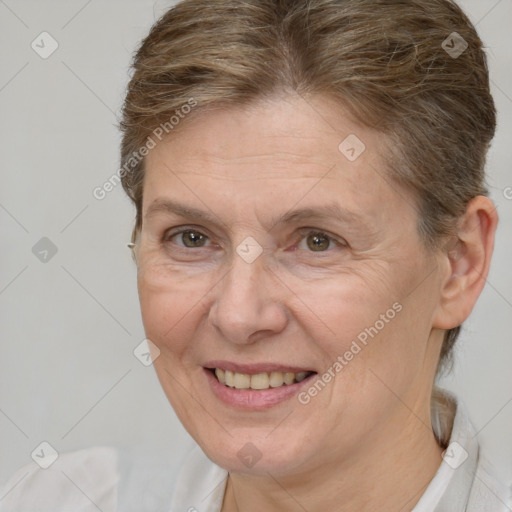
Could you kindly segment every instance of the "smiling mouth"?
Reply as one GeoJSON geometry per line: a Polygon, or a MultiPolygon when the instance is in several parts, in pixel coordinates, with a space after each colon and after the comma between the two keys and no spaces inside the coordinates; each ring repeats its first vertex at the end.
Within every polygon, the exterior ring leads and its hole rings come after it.
{"type": "Polygon", "coordinates": [[[240,373],[218,368],[207,368],[217,379],[221,384],[234,389],[245,390],[249,389],[254,390],[264,390],[286,386],[298,383],[317,373],[310,371],[294,373],[292,372],[279,372],[275,371],[252,374],[240,373]]]}

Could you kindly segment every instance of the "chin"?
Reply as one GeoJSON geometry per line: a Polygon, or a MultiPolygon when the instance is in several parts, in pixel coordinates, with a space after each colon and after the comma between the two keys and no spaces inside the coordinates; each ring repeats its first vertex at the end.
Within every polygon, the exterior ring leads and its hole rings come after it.
{"type": "MultiPolygon", "coordinates": [[[[298,468],[307,465],[308,454],[304,452],[304,442],[296,442],[290,443],[290,439],[264,439],[268,432],[261,435],[239,437],[235,435],[231,438],[227,433],[224,440],[213,440],[209,442],[196,441],[209,459],[219,466],[229,471],[254,475],[261,475],[284,476],[296,472],[298,468]]],[[[312,449],[310,444],[308,451],[312,449]]]]}

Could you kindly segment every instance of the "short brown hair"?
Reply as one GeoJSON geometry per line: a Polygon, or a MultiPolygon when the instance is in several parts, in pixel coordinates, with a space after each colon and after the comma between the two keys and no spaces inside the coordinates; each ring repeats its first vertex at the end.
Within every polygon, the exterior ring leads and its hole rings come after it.
{"type": "MultiPolygon", "coordinates": [[[[142,225],[144,159],[133,159],[133,155],[148,142],[154,131],[193,98],[196,107],[190,116],[209,107],[243,104],[282,91],[293,91],[301,95],[324,94],[337,98],[362,125],[370,126],[385,134],[389,143],[389,153],[385,155],[388,175],[413,193],[419,210],[419,231],[427,248],[436,248],[445,237],[455,233],[455,222],[464,212],[468,201],[479,194],[488,195],[484,171],[486,154],[496,126],[495,106],[490,92],[487,62],[482,43],[473,25],[457,4],[450,0],[185,0],[167,11],[154,25],[135,55],[120,124],[123,133],[121,157],[123,187],[136,206],[136,218],[132,238],[134,243],[142,225]],[[468,43],[460,56],[448,51],[456,41],[468,43]]],[[[438,368],[450,366],[453,345],[461,331],[459,326],[446,332],[438,368]]]]}

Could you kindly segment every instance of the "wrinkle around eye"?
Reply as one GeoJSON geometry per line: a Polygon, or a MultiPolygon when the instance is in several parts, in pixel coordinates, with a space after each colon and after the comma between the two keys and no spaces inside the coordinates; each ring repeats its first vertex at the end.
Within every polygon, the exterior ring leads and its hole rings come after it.
{"type": "MultiPolygon", "coordinates": [[[[339,257],[340,253],[346,252],[350,247],[345,239],[330,234],[329,232],[317,229],[304,227],[297,232],[294,237],[295,241],[283,251],[287,253],[296,253],[298,259],[302,259],[306,260],[317,259],[325,262],[329,259],[339,257]],[[327,248],[315,250],[307,246],[308,237],[316,235],[327,240],[328,244],[327,248]]],[[[202,231],[191,226],[186,226],[166,231],[162,237],[162,243],[168,252],[174,252],[178,257],[181,255],[192,258],[199,257],[203,251],[200,249],[218,248],[219,246],[212,241],[210,236],[206,234],[202,231]],[[201,236],[206,245],[192,246],[186,246],[181,237],[188,233],[194,233],[201,236]],[[172,240],[176,237],[181,243],[172,240]]]]}

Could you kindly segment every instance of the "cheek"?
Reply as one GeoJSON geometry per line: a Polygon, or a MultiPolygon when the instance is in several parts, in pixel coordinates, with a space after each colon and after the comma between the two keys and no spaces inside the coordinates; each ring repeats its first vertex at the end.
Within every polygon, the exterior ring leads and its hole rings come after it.
{"type": "MultiPolygon", "coordinates": [[[[405,332],[418,316],[410,306],[411,298],[403,299],[410,284],[406,282],[406,276],[391,264],[374,260],[332,271],[324,270],[324,275],[306,279],[293,275],[283,268],[274,270],[285,285],[282,289],[282,306],[290,311],[291,330],[297,330],[302,342],[309,338],[313,353],[319,349],[324,364],[332,364],[338,356],[350,351],[358,354],[357,359],[365,352],[379,352],[379,358],[383,350],[397,350],[405,337],[398,334],[401,330],[405,332]],[[361,348],[360,354],[357,345],[361,348]]],[[[137,278],[142,317],[147,337],[163,350],[177,355],[201,342],[194,337],[201,326],[208,332],[208,326],[203,324],[214,301],[219,299],[214,289],[219,277],[219,273],[192,265],[188,268],[174,267],[148,254],[140,265],[137,278]]],[[[280,301],[278,293],[273,300],[280,301]]]]}
{"type": "Polygon", "coordinates": [[[139,271],[137,281],[142,318],[146,336],[158,346],[164,356],[169,357],[182,354],[191,345],[190,341],[197,325],[205,311],[202,299],[209,288],[205,279],[194,278],[189,276],[184,278],[183,274],[169,275],[168,271],[154,267],[150,270],[139,271]]]}
{"type": "Polygon", "coordinates": [[[377,330],[381,331],[396,318],[398,306],[392,307],[398,294],[392,292],[387,284],[372,278],[370,271],[357,274],[353,273],[316,283],[310,283],[307,288],[297,286],[297,294],[308,311],[310,319],[316,317],[325,332],[336,350],[343,349],[347,343],[359,336],[360,340],[364,342],[365,332],[377,322],[377,330]]]}
{"type": "Polygon", "coordinates": [[[387,279],[381,277],[383,273],[375,273],[368,267],[362,272],[348,274],[317,286],[310,286],[308,295],[305,288],[298,288],[298,294],[307,306],[297,315],[304,331],[308,332],[314,350],[320,349],[324,366],[323,371],[336,375],[336,386],[366,386],[371,384],[368,380],[372,370],[379,375],[391,376],[391,380],[409,378],[404,373],[410,373],[421,362],[422,346],[429,330],[428,317],[417,302],[417,297],[409,296],[402,291],[407,288],[403,275],[395,274],[395,280],[391,279],[392,272],[385,273],[387,279]]]}

